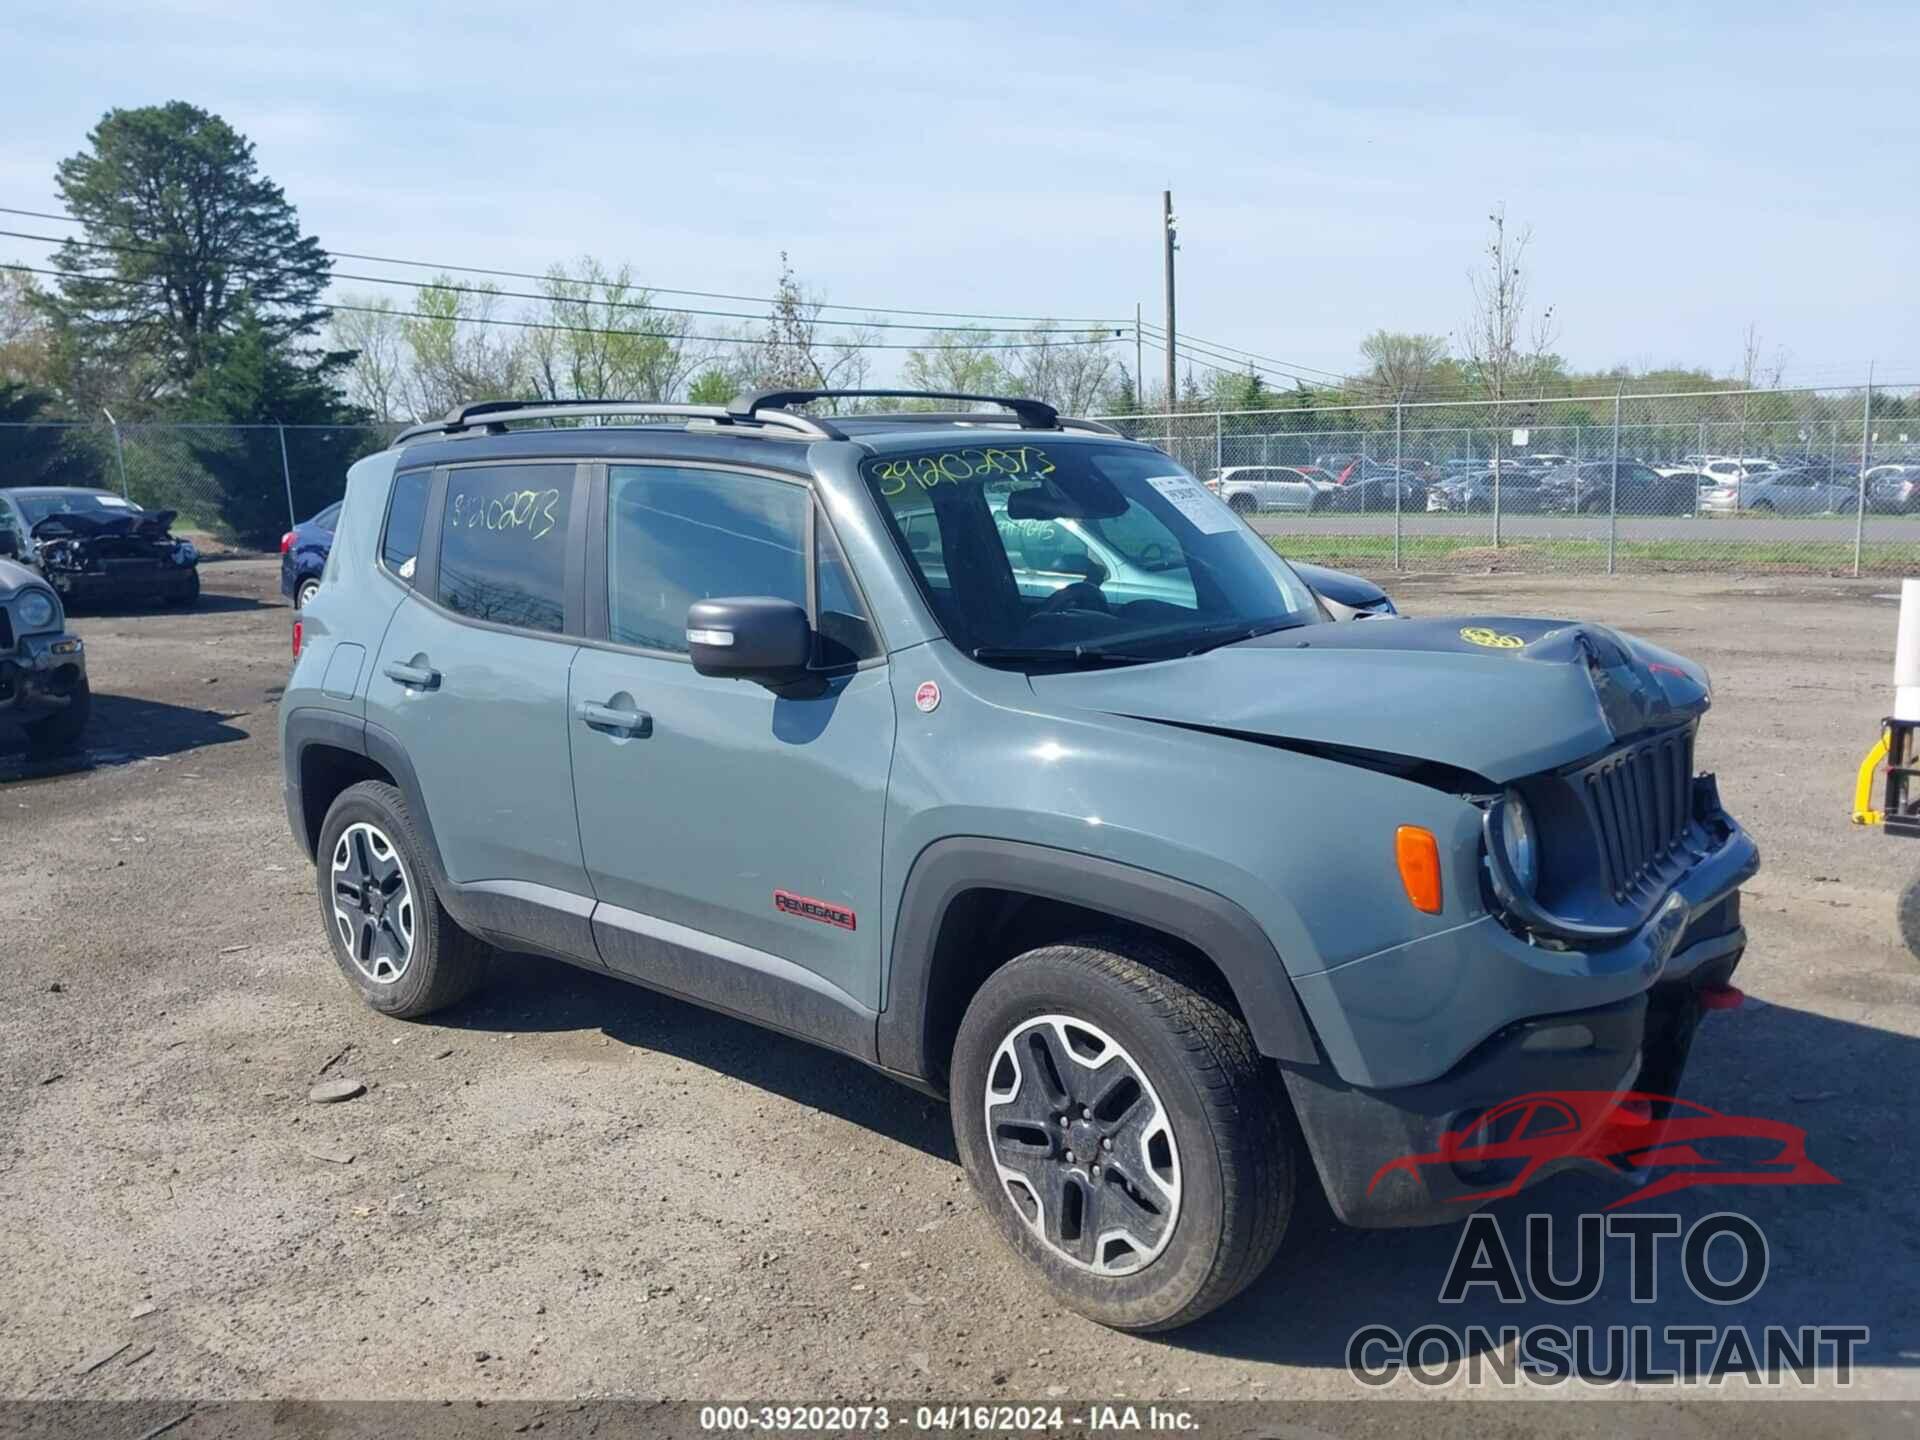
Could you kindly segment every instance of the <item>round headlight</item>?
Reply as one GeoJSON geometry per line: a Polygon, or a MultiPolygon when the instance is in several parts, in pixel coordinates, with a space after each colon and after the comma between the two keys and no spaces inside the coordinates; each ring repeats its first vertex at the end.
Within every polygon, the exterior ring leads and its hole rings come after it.
{"type": "Polygon", "coordinates": [[[189,566],[195,564],[199,558],[197,549],[191,542],[181,541],[176,544],[173,553],[174,562],[181,566],[189,566]]]}
{"type": "Polygon", "coordinates": [[[1501,840],[1506,856],[1519,883],[1530,896],[1537,886],[1539,865],[1536,831],[1529,807],[1517,791],[1509,790],[1505,794],[1501,817],[1501,840]]]}
{"type": "Polygon", "coordinates": [[[23,630],[30,631],[49,627],[54,623],[56,616],[56,607],[51,597],[38,589],[26,591],[15,603],[15,614],[23,630]]]}

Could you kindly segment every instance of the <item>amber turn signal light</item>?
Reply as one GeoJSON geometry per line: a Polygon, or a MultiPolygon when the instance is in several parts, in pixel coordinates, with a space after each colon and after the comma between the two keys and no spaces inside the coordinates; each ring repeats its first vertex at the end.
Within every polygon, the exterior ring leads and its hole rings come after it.
{"type": "Polygon", "coordinates": [[[1396,833],[1396,856],[1399,872],[1410,903],[1421,912],[1437,914],[1441,911],[1443,894],[1438,845],[1432,832],[1419,826],[1400,826],[1396,833]]]}

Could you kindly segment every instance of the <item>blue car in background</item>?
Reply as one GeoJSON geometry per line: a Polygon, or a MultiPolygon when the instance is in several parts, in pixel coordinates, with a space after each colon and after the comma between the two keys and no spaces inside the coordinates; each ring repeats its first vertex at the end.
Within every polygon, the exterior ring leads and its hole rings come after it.
{"type": "Polygon", "coordinates": [[[318,586],[330,550],[342,503],[337,501],[283,535],[280,547],[282,562],[281,591],[296,608],[303,608],[318,586]]]}

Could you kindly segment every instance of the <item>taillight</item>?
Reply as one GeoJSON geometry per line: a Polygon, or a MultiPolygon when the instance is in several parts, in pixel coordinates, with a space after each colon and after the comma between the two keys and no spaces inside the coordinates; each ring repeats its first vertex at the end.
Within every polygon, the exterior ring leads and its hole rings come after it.
{"type": "Polygon", "coordinates": [[[300,619],[295,619],[292,628],[291,646],[293,658],[298,659],[302,651],[304,622],[300,619]]]}
{"type": "Polygon", "coordinates": [[[1220,482],[1216,479],[1209,479],[1204,482],[1204,487],[1211,492],[1217,493],[1220,487],[1220,482]]]}
{"type": "Polygon", "coordinates": [[[294,532],[290,531],[284,534],[280,543],[279,550],[280,554],[285,555],[293,545],[295,538],[294,532]]]}

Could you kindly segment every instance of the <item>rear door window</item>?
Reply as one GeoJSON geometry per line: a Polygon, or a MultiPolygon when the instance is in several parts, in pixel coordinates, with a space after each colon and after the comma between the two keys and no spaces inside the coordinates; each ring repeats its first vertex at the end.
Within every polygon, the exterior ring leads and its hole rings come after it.
{"type": "Polygon", "coordinates": [[[439,603],[451,611],[474,620],[551,633],[561,633],[565,619],[565,568],[574,471],[570,465],[467,466],[450,471],[446,485],[437,582],[439,603]]]}

